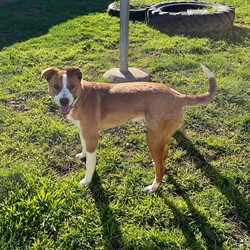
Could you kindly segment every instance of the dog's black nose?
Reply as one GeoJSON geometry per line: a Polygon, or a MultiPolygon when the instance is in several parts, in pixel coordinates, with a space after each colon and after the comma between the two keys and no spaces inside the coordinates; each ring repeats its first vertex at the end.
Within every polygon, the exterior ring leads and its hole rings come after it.
{"type": "Polygon", "coordinates": [[[69,99],[67,98],[61,98],[60,100],[60,104],[63,106],[67,106],[69,103],[69,99]]]}

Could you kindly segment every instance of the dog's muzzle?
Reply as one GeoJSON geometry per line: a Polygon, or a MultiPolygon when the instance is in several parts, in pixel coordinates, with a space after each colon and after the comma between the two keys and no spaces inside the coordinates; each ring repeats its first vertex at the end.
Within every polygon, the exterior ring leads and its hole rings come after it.
{"type": "Polygon", "coordinates": [[[68,106],[69,102],[69,99],[67,98],[61,98],[60,101],[59,101],[62,106],[68,106]]]}
{"type": "Polygon", "coordinates": [[[64,97],[59,100],[60,106],[60,111],[63,115],[67,115],[70,111],[71,107],[69,104],[69,99],[64,97]]]}
{"type": "Polygon", "coordinates": [[[65,115],[69,114],[70,110],[75,107],[76,104],[78,100],[78,99],[77,97],[71,105],[69,105],[70,101],[68,98],[64,97],[59,100],[60,106],[60,112],[64,115],[65,115]]]}

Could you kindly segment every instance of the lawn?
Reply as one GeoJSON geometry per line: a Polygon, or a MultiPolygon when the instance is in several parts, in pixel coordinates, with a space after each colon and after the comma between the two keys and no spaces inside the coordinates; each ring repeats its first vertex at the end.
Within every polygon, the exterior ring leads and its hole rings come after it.
{"type": "Polygon", "coordinates": [[[146,71],[154,82],[162,82],[182,93],[199,94],[207,91],[208,83],[200,67],[201,62],[211,69],[217,78],[218,90],[213,102],[205,107],[188,107],[184,127],[171,140],[169,157],[166,162],[167,173],[156,194],[148,195],[143,192],[143,187],[151,183],[154,177],[153,165],[146,144],[144,123],[132,123],[100,133],[97,171],[89,188],[82,188],[78,184],[85,174],[85,162],[74,157],[81,149],[78,131],[66,118],[61,116],[56,106],[49,98],[45,81],[40,79],[40,72],[51,65],[60,68],[71,65],[80,66],[85,80],[102,81],[104,72],[119,65],[119,19],[106,15],[107,5],[113,1],[84,0],[52,1],[24,0],[0,7],[0,189],[0,249],[182,249],[250,249],[249,234],[250,219],[249,194],[250,175],[249,171],[250,155],[250,27],[249,4],[248,0],[217,0],[222,3],[236,7],[235,23],[232,31],[199,35],[167,35],[147,27],[144,23],[130,22],[129,65],[146,71]]]}

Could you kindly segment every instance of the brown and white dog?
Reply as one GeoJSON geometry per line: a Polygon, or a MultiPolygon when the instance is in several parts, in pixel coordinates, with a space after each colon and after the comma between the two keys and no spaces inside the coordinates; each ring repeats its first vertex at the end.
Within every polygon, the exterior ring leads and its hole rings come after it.
{"type": "Polygon", "coordinates": [[[143,189],[149,193],[155,192],[159,185],[164,175],[165,171],[164,162],[168,153],[168,144],[172,135],[180,128],[183,122],[184,110],[185,106],[194,105],[204,105],[210,102],[216,90],[216,81],[212,72],[206,67],[201,65],[203,70],[209,79],[209,91],[203,95],[192,96],[181,94],[163,84],[146,82],[139,82],[116,84],[89,82],[82,81],[82,74],[79,68],[75,67],[67,67],[66,70],[59,70],[52,67],[45,69],[42,73],[42,77],[48,81],[49,85],[49,93],[55,100],[59,107],[62,114],[67,116],[79,129],[82,148],[82,152],[76,155],[79,159],[86,157],[86,177],[79,182],[83,186],[88,186],[92,179],[96,164],[96,152],[98,141],[99,131],[111,128],[129,121],[135,121],[139,119],[144,119],[147,127],[147,143],[152,156],[155,168],[155,178],[152,184],[143,189]]]}

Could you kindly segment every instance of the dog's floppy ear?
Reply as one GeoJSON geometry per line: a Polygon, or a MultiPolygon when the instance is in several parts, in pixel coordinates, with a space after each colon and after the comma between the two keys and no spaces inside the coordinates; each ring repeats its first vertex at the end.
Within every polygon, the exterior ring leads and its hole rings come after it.
{"type": "Polygon", "coordinates": [[[53,67],[50,67],[42,71],[41,76],[43,78],[47,80],[48,82],[59,70],[53,67]]]}
{"type": "Polygon", "coordinates": [[[65,68],[66,70],[67,75],[73,77],[71,76],[76,76],[80,81],[82,78],[82,74],[79,68],[78,67],[70,66],[65,68]]]}

